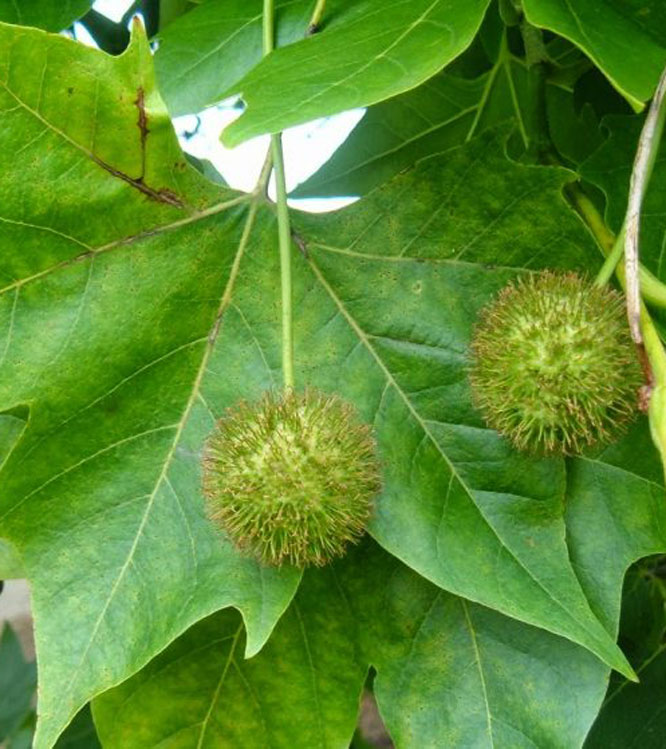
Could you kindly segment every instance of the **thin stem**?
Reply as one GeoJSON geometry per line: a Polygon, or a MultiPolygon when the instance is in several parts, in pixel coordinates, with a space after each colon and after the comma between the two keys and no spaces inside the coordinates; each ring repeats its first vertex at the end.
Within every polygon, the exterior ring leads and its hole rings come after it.
{"type": "MultiPolygon", "coordinates": [[[[566,187],[567,195],[591,231],[604,253],[609,256],[613,253],[617,245],[618,241],[604,223],[603,219],[592,202],[577,184],[571,184],[566,187]]],[[[666,384],[666,353],[654,323],[645,305],[641,303],[639,311],[644,339],[643,345],[652,369],[648,374],[648,384],[652,387],[653,381],[666,384]]],[[[647,288],[651,286],[650,277],[660,285],[664,286],[642,268],[641,278],[648,282],[644,284],[643,293],[647,300],[647,288]]],[[[625,270],[622,265],[617,265],[616,271],[619,282],[626,290],[626,281],[625,270]]],[[[659,292],[662,296],[662,304],[666,301],[663,292],[659,292]]]]}
{"type": "Polygon", "coordinates": [[[625,231],[623,226],[614,243],[595,279],[595,285],[600,287],[605,286],[616,271],[619,262],[622,257],[624,250],[625,231]]]}
{"type": "Polygon", "coordinates": [[[268,185],[273,168],[273,158],[272,145],[269,144],[264,162],[256,185],[253,192],[256,197],[261,197],[266,198],[268,189],[268,185]]]}
{"type": "Polygon", "coordinates": [[[475,114],[469,130],[464,142],[469,142],[475,133],[482,116],[496,78],[501,68],[505,63],[509,55],[506,38],[506,31],[502,35],[498,57],[489,73],[483,89],[481,97],[477,105],[475,114]]]}
{"type": "Polygon", "coordinates": [[[541,30],[532,25],[524,18],[520,26],[525,49],[525,54],[528,76],[528,104],[526,108],[526,122],[528,137],[527,153],[535,163],[545,163],[549,161],[552,146],[549,129],[546,105],[546,88],[548,68],[547,63],[548,58],[541,30]]]}
{"type": "Polygon", "coordinates": [[[285,388],[289,390],[294,388],[293,338],[292,284],[291,267],[291,234],[284,165],[281,137],[279,133],[271,136],[276,182],[276,197],[281,275],[282,307],[282,354],[283,376],[285,388]]]}
{"type": "Polygon", "coordinates": [[[323,16],[326,4],[326,0],[317,0],[307,31],[307,35],[311,35],[316,33],[319,30],[323,16]]]}
{"type": "MultiPolygon", "coordinates": [[[[272,164],[274,168],[276,180],[276,198],[281,280],[282,324],[282,359],[283,377],[285,389],[290,390],[294,387],[293,341],[292,279],[291,270],[291,232],[287,196],[283,153],[280,133],[271,135],[272,164]]],[[[274,0],[264,0],[263,11],[263,50],[264,56],[273,51],[275,34],[274,25],[274,0]]],[[[268,159],[262,171],[267,181],[270,170],[268,159]]]]}
{"type": "Polygon", "coordinates": [[[262,27],[263,41],[263,55],[265,56],[274,50],[275,42],[274,43],[275,36],[274,25],[275,5],[274,0],[264,0],[263,7],[263,23],[262,27]]]}
{"type": "MultiPolygon", "coordinates": [[[[608,257],[615,252],[621,235],[617,239],[607,227],[595,206],[579,186],[575,184],[568,184],[565,189],[565,193],[584,221],[594,236],[607,259],[597,277],[597,281],[606,267],[612,265],[621,283],[624,284],[625,272],[624,267],[616,262],[609,262],[608,257]]],[[[666,286],[648,270],[640,266],[640,275],[641,291],[644,301],[651,305],[666,309],[666,286]]],[[[625,249],[621,244],[621,250],[625,249]]]]}
{"type": "Polygon", "coordinates": [[[626,279],[627,311],[632,336],[637,344],[642,343],[641,326],[641,306],[639,268],[639,230],[641,209],[643,200],[656,158],[666,117],[666,68],[662,74],[641,133],[631,176],[627,212],[625,222],[625,240],[624,244],[626,279]]]}

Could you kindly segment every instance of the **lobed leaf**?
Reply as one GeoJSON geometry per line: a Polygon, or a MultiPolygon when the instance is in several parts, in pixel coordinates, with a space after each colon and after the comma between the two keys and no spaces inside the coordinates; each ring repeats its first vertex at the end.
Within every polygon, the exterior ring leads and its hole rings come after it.
{"type": "MultiPolygon", "coordinates": [[[[1,531],[18,550],[31,583],[40,671],[40,718],[35,747],[51,746],[68,721],[93,695],[131,675],[192,623],[222,606],[237,605],[248,623],[248,651],[259,650],[298,586],[297,570],[268,571],[238,553],[205,518],[200,489],[199,457],[203,441],[225,403],[205,396],[207,374],[216,357],[216,335],[256,213],[245,198],[213,186],[186,164],[154,85],[149,47],[139,26],[125,55],[115,59],[62,38],[18,27],[0,26],[0,109],[2,113],[0,328],[3,352],[0,403],[3,413],[29,408],[28,425],[3,466],[0,493],[1,531]],[[82,220],[81,205],[95,220],[82,220]]],[[[272,217],[263,215],[259,226],[272,226],[272,217]]]]}
{"type": "Polygon", "coordinates": [[[298,595],[263,652],[246,662],[236,657],[239,622],[231,613],[221,612],[198,624],[131,680],[96,699],[93,712],[104,746],[113,749],[156,746],[181,747],[253,747],[347,746],[352,736],[367,666],[373,664],[378,672],[373,689],[396,747],[470,746],[503,748],[528,746],[579,747],[598,709],[606,684],[606,669],[590,653],[562,639],[510,619],[442,591],[369,542],[330,568],[307,572],[298,595]]]}

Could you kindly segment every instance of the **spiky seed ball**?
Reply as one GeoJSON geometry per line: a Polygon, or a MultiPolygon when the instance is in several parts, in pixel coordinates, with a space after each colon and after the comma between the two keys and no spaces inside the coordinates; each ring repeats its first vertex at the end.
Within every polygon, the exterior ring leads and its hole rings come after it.
{"type": "Polygon", "coordinates": [[[627,326],[622,296],[608,287],[601,288],[573,273],[544,272],[525,276],[507,286],[482,313],[472,343],[473,362],[470,375],[474,399],[489,426],[509,438],[518,449],[539,453],[577,454],[584,446],[616,437],[623,426],[636,413],[637,391],[641,384],[641,372],[627,326]]]}
{"type": "Polygon", "coordinates": [[[365,530],[380,483],[379,467],[370,428],[359,421],[353,407],[336,396],[309,390],[302,394],[267,394],[256,404],[241,403],[226,413],[207,442],[204,460],[204,489],[210,518],[223,526],[237,546],[249,552],[265,564],[322,565],[343,554],[348,543],[356,541],[365,530]]]}

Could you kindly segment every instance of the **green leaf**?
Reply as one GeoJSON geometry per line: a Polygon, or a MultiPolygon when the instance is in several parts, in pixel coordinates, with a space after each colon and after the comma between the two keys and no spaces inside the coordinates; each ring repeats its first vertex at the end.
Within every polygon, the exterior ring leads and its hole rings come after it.
{"type": "Polygon", "coordinates": [[[253,136],[269,132],[274,133],[306,121],[357,107],[365,107],[414,88],[435,74],[469,46],[480,25],[489,0],[363,0],[351,5],[344,1],[327,8],[322,31],[312,37],[272,52],[237,84],[230,93],[241,93],[248,110],[223,132],[225,145],[233,146],[253,136]]]}
{"type": "Polygon", "coordinates": [[[444,74],[433,78],[412,91],[371,107],[343,145],[326,164],[292,193],[292,197],[363,195],[425,156],[457,147],[491,125],[515,116],[524,135],[520,102],[526,94],[526,72],[524,66],[503,47],[504,52],[490,71],[473,81],[444,74]]]}
{"type": "Polygon", "coordinates": [[[445,746],[458,747],[575,747],[580,745],[597,711],[606,683],[606,669],[587,652],[567,641],[441,591],[372,548],[345,563],[340,573],[341,583],[356,618],[360,619],[360,635],[366,655],[379,672],[374,685],[379,707],[395,744],[401,747],[445,746]],[[370,571],[361,577],[358,568],[370,571]]]}
{"type": "MultiPolygon", "coordinates": [[[[223,98],[262,58],[262,0],[209,0],[160,29],[158,36],[159,46],[155,56],[155,65],[161,94],[173,116],[199,111],[223,98]]],[[[311,0],[278,0],[276,7],[277,43],[281,46],[303,39],[312,9],[311,0]]]]}
{"type": "Polygon", "coordinates": [[[163,744],[173,748],[194,746],[236,749],[240,747],[348,747],[356,722],[356,714],[366,671],[358,656],[348,616],[340,615],[341,600],[337,592],[330,593],[331,576],[313,573],[306,577],[302,590],[259,655],[246,661],[242,657],[242,624],[235,612],[221,612],[197,624],[133,678],[94,701],[94,716],[105,749],[135,749],[163,744]]]}
{"type": "MultiPolygon", "coordinates": [[[[607,201],[605,220],[613,231],[618,232],[622,225],[627,204],[629,183],[636,149],[642,125],[642,118],[631,116],[607,116],[602,123],[610,133],[604,144],[579,167],[580,175],[601,189],[605,194],[607,201]]],[[[666,233],[666,213],[663,208],[666,197],[666,150],[662,149],[658,155],[643,206],[641,221],[641,263],[661,278],[666,279],[663,254],[664,240],[666,233]]]]}
{"type": "Polygon", "coordinates": [[[606,75],[611,82],[636,109],[640,109],[645,101],[651,97],[666,59],[666,49],[663,32],[666,27],[666,15],[662,0],[565,0],[523,0],[523,8],[527,18],[534,25],[551,30],[578,45],[606,75]]]}
{"type": "Polygon", "coordinates": [[[655,654],[653,659],[639,673],[641,680],[639,684],[624,684],[609,696],[585,744],[585,749],[626,749],[633,746],[639,746],[645,749],[661,749],[666,741],[666,717],[664,713],[664,703],[666,699],[666,649],[663,645],[655,654]]]}
{"type": "Polygon", "coordinates": [[[94,713],[104,746],[113,749],[166,745],[170,747],[340,747],[349,745],[358,711],[358,702],[368,664],[376,666],[375,695],[394,742],[400,747],[471,746],[505,748],[523,746],[579,747],[598,709],[606,686],[606,669],[590,653],[562,639],[520,623],[446,593],[424,580],[372,543],[366,543],[331,568],[307,572],[300,591],[263,652],[246,662],[235,657],[240,622],[226,611],[199,623],[132,679],[95,700],[94,713]]]}
{"type": "Polygon", "coordinates": [[[5,741],[15,735],[32,712],[32,702],[36,688],[37,677],[35,664],[27,661],[24,657],[18,637],[7,623],[3,628],[0,640],[0,742],[5,741]]]}
{"type": "MultiPolygon", "coordinates": [[[[300,576],[294,570],[265,570],[236,552],[205,518],[198,467],[204,440],[226,407],[281,382],[278,271],[274,215],[257,195],[240,196],[210,183],[186,164],[154,86],[147,41],[136,33],[129,51],[118,59],[36,31],[0,26],[1,194],[0,327],[5,354],[0,379],[0,412],[30,414],[29,422],[1,470],[0,491],[1,532],[20,552],[33,592],[41,684],[37,749],[49,746],[85,701],[133,674],[195,622],[226,605],[240,608],[249,632],[246,651],[256,653],[291,600],[300,576]],[[81,205],[97,220],[81,221],[81,205]]],[[[615,630],[607,598],[619,599],[623,568],[598,581],[588,570],[609,547],[584,522],[575,570],[570,563],[564,501],[571,483],[563,460],[520,457],[483,424],[471,403],[466,379],[468,343],[478,310],[516,273],[548,266],[594,271],[601,260],[589,236],[560,194],[572,174],[564,170],[521,166],[506,159],[503,136],[490,133],[440,157],[428,159],[343,213],[294,220],[310,259],[294,252],[298,384],[339,392],[357,406],[364,419],[375,424],[385,467],[385,487],[371,531],[384,547],[442,588],[582,644],[619,670],[632,674],[613,640],[615,630]]],[[[614,465],[602,462],[599,477],[583,495],[605,482],[614,489],[614,465]]],[[[627,560],[641,540],[639,527],[624,538],[627,560]]],[[[648,443],[639,459],[648,469],[658,463],[648,443]]],[[[332,722],[341,735],[353,721],[332,722]]],[[[623,502],[645,488],[639,481],[623,502]]]]}
{"type": "Polygon", "coordinates": [[[171,23],[183,14],[197,5],[197,0],[159,0],[159,24],[161,29],[171,23]]]}
{"type": "MultiPolygon", "coordinates": [[[[519,268],[566,267],[595,268],[597,253],[584,229],[561,197],[561,186],[570,178],[564,170],[518,166],[503,157],[501,139],[489,133],[455,152],[427,160],[341,214],[301,220],[301,233],[306,240],[320,292],[308,292],[309,307],[345,357],[343,371],[335,370],[335,382],[343,381],[350,398],[362,380],[366,411],[376,426],[385,466],[386,487],[370,532],[386,549],[443,588],[586,645],[615,667],[626,671],[626,663],[590,609],[569,562],[562,516],[566,477],[564,464],[556,459],[533,459],[517,454],[483,424],[471,403],[466,377],[468,344],[477,312],[519,268]],[[469,559],[474,559],[478,574],[469,575],[469,559]]],[[[309,350],[308,365],[313,366],[315,343],[306,338],[297,349],[309,350]]]]}
{"type": "Polygon", "coordinates": [[[664,636],[666,621],[664,605],[663,557],[657,557],[638,565],[630,571],[626,581],[622,608],[621,637],[624,642],[630,643],[632,655],[641,679],[640,685],[633,686],[618,678],[612,680],[602,709],[586,741],[585,749],[634,746],[661,747],[666,737],[666,721],[663,715],[664,691],[666,687],[666,666],[664,636]]]}
{"type": "MultiPolygon", "coordinates": [[[[373,686],[381,712],[397,747],[474,746],[508,749],[537,746],[571,748],[580,747],[600,707],[609,671],[585,650],[569,642],[442,591],[368,541],[331,567],[307,572],[290,611],[282,619],[266,649],[249,661],[232,661],[236,671],[225,670],[229,649],[217,639],[234,633],[221,625],[226,612],[196,626],[138,675],[95,701],[94,710],[105,746],[114,748],[155,745],[186,724],[186,717],[207,716],[216,685],[223,684],[207,722],[217,733],[234,736],[239,729],[248,746],[343,746],[322,733],[325,725],[312,705],[318,690],[326,689],[325,715],[355,715],[365,666],[371,664],[379,671],[373,686]],[[303,657],[304,641],[319,643],[322,632],[326,641],[325,657],[313,648],[313,658],[303,657]],[[300,691],[310,677],[310,693],[300,691]],[[207,664],[216,662],[216,672],[210,673],[207,664]]],[[[590,590],[606,589],[614,595],[596,596],[599,615],[615,633],[619,617],[619,587],[626,563],[666,545],[666,514],[662,487],[653,485],[651,476],[662,478],[658,460],[648,458],[649,434],[644,423],[635,426],[622,442],[596,455],[574,460],[567,495],[569,549],[590,590]],[[593,491],[592,483],[600,479],[603,491],[593,491]],[[580,478],[592,468],[596,474],[580,478]]],[[[632,730],[647,740],[661,704],[663,680],[656,686],[647,662],[645,669],[655,701],[638,687],[626,684],[617,691],[622,714],[606,717],[612,698],[591,735],[599,731],[602,739],[589,745],[627,747],[632,730]],[[623,714],[630,730],[620,727],[623,714]],[[621,693],[632,699],[623,706],[621,693]]],[[[169,746],[193,746],[197,727],[188,727],[189,733],[173,734],[169,746]]],[[[474,555],[471,568],[478,573],[474,555]]]]}
{"type": "Polygon", "coordinates": [[[83,16],[92,4],[93,0],[60,0],[56,2],[49,0],[0,0],[0,22],[4,22],[38,27],[50,31],[60,31],[70,26],[72,22],[83,16]]]}
{"type": "Polygon", "coordinates": [[[567,527],[572,563],[594,610],[610,631],[617,631],[616,617],[612,613],[618,610],[625,572],[634,560],[666,551],[666,510],[663,481],[658,461],[654,459],[654,451],[648,431],[641,424],[633,429],[624,440],[599,452],[571,460],[568,473],[567,527]]]}
{"type": "MultiPolygon", "coordinates": [[[[236,271],[256,214],[246,199],[212,185],[184,162],[164,106],[155,92],[149,47],[139,26],[129,50],[119,59],[39,31],[2,25],[0,29],[1,191],[0,327],[4,354],[0,390],[0,408],[4,413],[30,403],[30,422],[2,469],[0,489],[1,534],[19,551],[31,584],[40,670],[40,721],[34,746],[49,747],[80,707],[96,693],[128,677],[196,620],[226,605],[239,607],[248,626],[248,652],[259,650],[296,589],[300,575],[294,570],[267,570],[239,555],[205,518],[200,488],[199,455],[214,418],[229,404],[208,388],[209,372],[227,357],[215,344],[219,318],[228,305],[236,271]],[[95,220],[82,220],[82,205],[95,220]]],[[[257,394],[266,384],[237,370],[226,377],[239,383],[234,397],[257,394]]],[[[274,220],[265,212],[256,220],[259,236],[274,220]]]]}

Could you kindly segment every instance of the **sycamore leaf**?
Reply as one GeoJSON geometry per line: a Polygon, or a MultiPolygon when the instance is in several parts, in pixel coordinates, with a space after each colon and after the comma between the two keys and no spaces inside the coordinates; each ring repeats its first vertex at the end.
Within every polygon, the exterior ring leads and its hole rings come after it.
{"type": "MultiPolygon", "coordinates": [[[[246,653],[257,653],[292,598],[300,577],[295,570],[266,570],[236,552],[204,517],[199,468],[202,444],[225,407],[281,383],[278,262],[274,213],[259,195],[242,196],[210,183],[186,164],[154,86],[148,44],[138,31],[127,53],[116,59],[39,31],[0,26],[0,196],[0,333],[1,337],[0,413],[21,415],[26,424],[0,470],[0,531],[20,553],[32,586],[41,682],[37,749],[50,747],[69,720],[88,699],[132,675],[197,620],[227,605],[239,607],[248,629],[246,653]],[[81,205],[96,219],[81,222],[81,205]]],[[[341,393],[375,426],[384,465],[385,487],[370,531],[383,547],[443,589],[579,643],[625,674],[633,673],[614,642],[615,631],[603,605],[606,596],[619,593],[622,569],[610,579],[578,578],[570,561],[564,517],[568,477],[564,460],[521,457],[484,425],[471,405],[466,376],[468,343],[478,311],[515,274],[549,266],[593,271],[600,261],[589,236],[562,198],[560,189],[571,176],[566,170],[520,166],[505,158],[502,134],[490,133],[421,165],[334,217],[299,217],[294,225],[308,252],[294,256],[297,383],[341,393]]],[[[579,544],[596,548],[605,541],[588,528],[579,544]]],[[[613,464],[600,463],[601,480],[613,483],[613,464]]],[[[346,717],[331,723],[341,736],[354,721],[346,717]]]]}
{"type": "MultiPolygon", "coordinates": [[[[160,29],[157,37],[159,44],[155,57],[155,66],[161,94],[173,116],[196,112],[220,100],[262,57],[262,0],[209,0],[160,29]]],[[[303,38],[312,10],[311,0],[277,0],[276,7],[277,44],[281,47],[303,38]]]]}
{"type": "MultiPolygon", "coordinates": [[[[5,413],[29,412],[28,425],[3,466],[0,493],[1,536],[6,536],[18,550],[31,583],[40,671],[40,720],[34,746],[50,747],[69,720],[90,697],[133,673],[193,622],[219,608],[235,604],[242,612],[249,630],[248,651],[259,649],[296,589],[300,575],[294,570],[270,571],[239,555],[203,516],[198,455],[213,422],[210,408],[219,413],[226,404],[207,394],[208,372],[220,356],[215,344],[219,318],[228,305],[239,260],[251,243],[249,229],[257,214],[247,200],[209,184],[184,162],[165,110],[155,91],[149,47],[139,26],[127,53],[118,59],[35,30],[0,25],[0,107],[1,117],[0,326],[3,356],[0,383],[0,408],[5,413]],[[81,221],[81,205],[96,219],[81,221]]],[[[272,226],[272,217],[264,215],[256,224],[272,226]]],[[[245,393],[252,395],[251,384],[244,380],[245,393]]]]}
{"type": "MultiPolygon", "coordinates": [[[[522,167],[505,160],[500,139],[489,134],[463,148],[428,160],[341,214],[302,220],[302,236],[306,238],[319,291],[307,291],[308,307],[315,310],[330,339],[339,337],[338,351],[346,352],[341,377],[349,392],[361,380],[384,453],[386,486],[371,532],[384,547],[441,587],[582,643],[621,670],[626,667],[610,646],[609,636],[591,612],[569,562],[562,515],[566,476],[564,464],[556,459],[537,460],[518,455],[482,423],[471,404],[466,378],[468,344],[478,309],[520,268],[548,266],[592,268],[596,265],[596,253],[585,230],[564,203],[559,192],[568,177],[563,170],[522,167]],[[473,558],[478,574],[469,576],[469,560],[473,558]]],[[[312,362],[317,338],[302,343],[312,362]]]]}
{"type": "Polygon", "coordinates": [[[666,17],[662,0],[651,0],[630,4],[620,0],[523,0],[522,7],[530,23],[550,30],[570,40],[580,47],[606,75],[611,82],[635,108],[640,109],[645,101],[651,97],[666,59],[666,46],[664,42],[664,32],[666,17]]]}
{"type": "MultiPolygon", "coordinates": [[[[580,646],[440,590],[368,541],[330,568],[307,572],[297,595],[266,648],[251,661],[242,661],[229,649],[239,621],[225,611],[195,626],[133,679],[95,700],[94,713],[105,746],[111,749],[137,749],[145,747],[234,746],[234,737],[242,736],[247,747],[347,746],[367,665],[377,668],[374,690],[382,716],[398,749],[447,746],[501,749],[542,747],[580,748],[598,712],[608,681],[609,670],[580,646]]],[[[621,443],[590,458],[576,460],[567,494],[569,548],[590,591],[598,584],[614,594],[597,596],[594,608],[612,632],[618,631],[620,584],[625,567],[640,556],[666,549],[666,509],[663,499],[659,461],[650,455],[648,430],[642,422],[621,443]],[[601,478],[605,492],[593,492],[592,481],[601,478]],[[597,475],[579,480],[592,464],[597,475]],[[632,505],[626,525],[624,509],[632,505]],[[608,486],[616,481],[619,491],[608,486]]],[[[615,684],[586,747],[626,747],[634,734],[647,746],[659,746],[664,733],[658,696],[663,688],[663,649],[661,645],[639,671],[646,685],[615,684]]]]}
{"type": "Polygon", "coordinates": [[[566,518],[572,563],[593,609],[611,632],[617,632],[616,612],[620,603],[623,578],[628,567],[637,559],[666,551],[666,507],[662,474],[648,431],[638,425],[620,442],[593,454],[569,461],[566,518]]]}
{"type": "Polygon", "coordinates": [[[70,26],[72,22],[83,16],[92,4],[93,0],[59,0],[55,3],[51,0],[0,0],[0,21],[10,23],[34,26],[51,31],[60,31],[70,26]]]}
{"type": "Polygon", "coordinates": [[[329,569],[308,572],[294,602],[262,653],[246,662],[238,657],[240,622],[233,614],[223,611],[196,625],[137,675],[94,701],[94,715],[104,746],[113,749],[225,747],[271,748],[348,746],[356,720],[360,695],[368,665],[376,667],[375,694],[394,743],[402,749],[443,746],[506,749],[538,746],[579,747],[604,695],[607,671],[590,653],[560,638],[522,624],[438,589],[369,542],[329,569]]]}
{"type": "Polygon", "coordinates": [[[327,8],[323,30],[312,37],[272,52],[228,92],[240,93],[247,106],[247,111],[223,132],[225,145],[233,146],[253,136],[269,132],[273,133],[315,118],[376,103],[418,86],[440,70],[469,46],[481,23],[489,0],[360,0],[354,3],[338,2],[327,8]]]}

